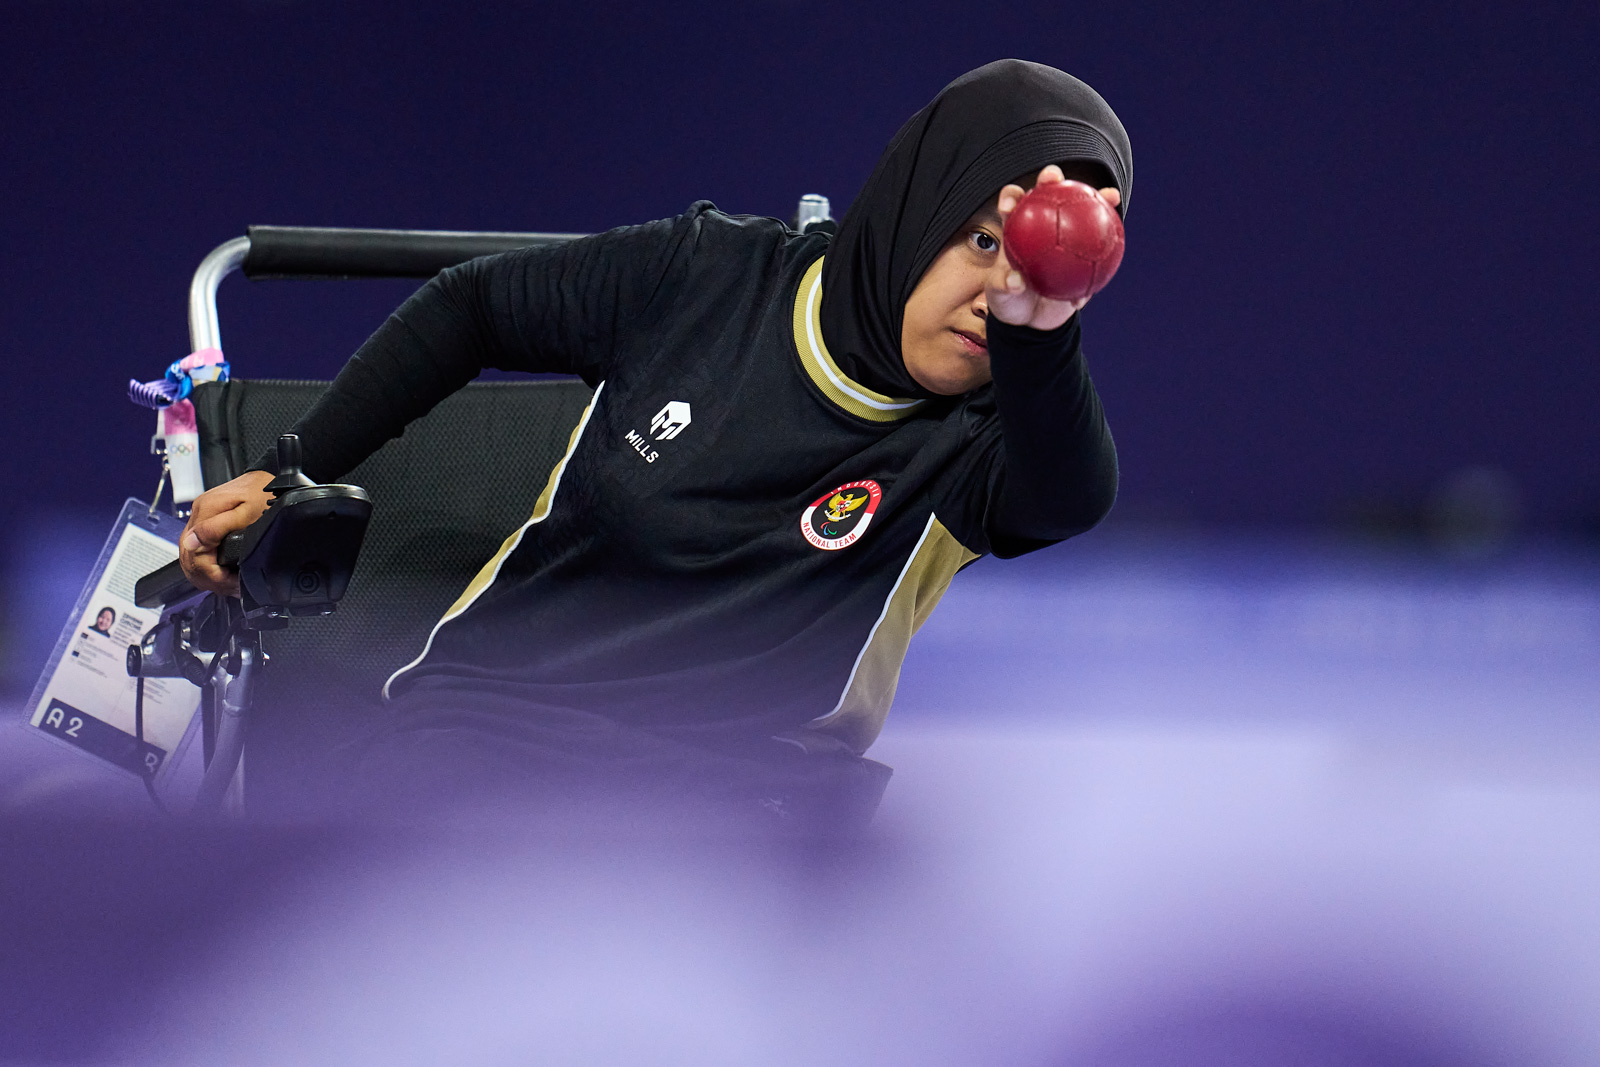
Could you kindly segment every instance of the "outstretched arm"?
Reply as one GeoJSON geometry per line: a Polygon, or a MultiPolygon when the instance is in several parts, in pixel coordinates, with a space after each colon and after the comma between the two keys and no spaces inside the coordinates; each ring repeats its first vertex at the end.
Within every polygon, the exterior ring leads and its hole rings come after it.
{"type": "MultiPolygon", "coordinates": [[[[996,555],[1011,556],[1087,531],[1108,513],[1116,495],[1118,472],[1115,448],[1081,349],[1077,314],[1089,301],[1054,301],[1035,292],[1005,258],[1003,248],[986,282],[987,319],[986,332],[1002,437],[1003,467],[998,496],[988,518],[987,532],[996,555]]],[[[1003,220],[1024,195],[1020,186],[1008,185],[1000,193],[998,207],[1003,220]]],[[[1041,183],[1063,180],[1060,169],[1051,165],[1038,175],[1041,183]]],[[[1100,195],[1114,208],[1121,200],[1117,189],[1100,189],[1100,195]]]]}
{"type": "MultiPolygon", "coordinates": [[[[620,334],[645,322],[673,293],[669,281],[680,252],[691,246],[697,208],[678,218],[615,230],[557,247],[530,248],[474,260],[443,272],[416,292],[357,350],[322,397],[292,428],[301,438],[304,471],[318,482],[336,480],[486,368],[576,374],[593,384],[605,375],[620,334]]],[[[237,591],[236,575],[217,564],[216,553],[225,535],[253,523],[272,499],[264,490],[276,463],[271,453],[261,456],[251,471],[198,497],[178,550],[186,576],[200,588],[231,594],[237,591]]]]}
{"type": "MultiPolygon", "coordinates": [[[[477,278],[458,275],[436,277],[405,302],[354,354],[316,404],[297,421],[292,430],[300,436],[305,470],[318,482],[337,479],[487,367],[512,363],[496,349],[493,326],[474,310],[485,303],[472,292],[477,278]]],[[[185,573],[196,586],[230,595],[237,592],[237,576],[216,561],[222,539],[256,520],[273,498],[264,488],[274,475],[275,453],[260,456],[250,471],[197,497],[178,548],[185,573]]]]}

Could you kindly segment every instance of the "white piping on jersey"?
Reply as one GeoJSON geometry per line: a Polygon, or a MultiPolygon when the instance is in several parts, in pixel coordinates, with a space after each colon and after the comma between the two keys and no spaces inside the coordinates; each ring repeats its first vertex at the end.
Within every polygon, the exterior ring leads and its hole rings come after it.
{"type": "Polygon", "coordinates": [[[830,711],[809,721],[808,726],[815,726],[823,723],[837,715],[842,709],[854,683],[863,659],[870,648],[878,631],[888,614],[895,597],[918,554],[932,531],[938,517],[931,513],[921,536],[908,557],[884,602],[882,610],[858,653],[837,703],[830,711]]]}
{"type": "Polygon", "coordinates": [[[922,404],[922,400],[896,401],[877,400],[863,392],[839,371],[818,334],[819,315],[817,305],[821,290],[821,271],[815,275],[807,293],[805,318],[807,338],[820,369],[838,389],[854,399],[876,410],[885,411],[896,411],[914,408],[922,404]]]}
{"type": "Polygon", "coordinates": [[[452,605],[432,628],[422,651],[415,659],[400,668],[387,679],[382,689],[383,700],[390,700],[390,685],[403,673],[415,667],[425,659],[436,635],[444,624],[463,613],[495,582],[505,561],[518,546],[525,532],[533,525],[543,521],[553,509],[556,494],[568,463],[574,453],[599,399],[606,382],[600,381],[571,436],[567,450],[552,473],[546,489],[542,494],[544,506],[541,512],[536,505],[535,513],[510,537],[506,539],[493,561],[493,571],[488,580],[469,596],[464,594],[452,605]]]}

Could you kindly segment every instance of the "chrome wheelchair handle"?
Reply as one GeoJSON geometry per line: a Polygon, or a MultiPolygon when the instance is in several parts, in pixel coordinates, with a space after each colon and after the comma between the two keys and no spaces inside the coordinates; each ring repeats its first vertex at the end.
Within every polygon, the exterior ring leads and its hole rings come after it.
{"type": "MultiPolygon", "coordinates": [[[[585,235],[572,233],[408,230],[270,226],[256,225],[247,228],[247,236],[234,238],[219,245],[202,260],[192,279],[189,297],[191,351],[221,347],[216,295],[221,283],[230,273],[241,270],[251,280],[273,278],[429,278],[442,270],[477,257],[526,247],[560,244],[585,235]]],[[[796,228],[831,218],[828,198],[809,193],[801,199],[796,216],[796,228]]]]}
{"type": "Polygon", "coordinates": [[[581,234],[366,229],[313,227],[250,226],[247,235],[222,243],[204,258],[194,274],[190,287],[189,316],[192,351],[221,347],[216,295],[221,283],[231,272],[242,271],[250,279],[283,278],[429,278],[446,268],[480,256],[531,246],[566,243],[581,234]]]}
{"type": "Polygon", "coordinates": [[[189,324],[192,352],[221,347],[216,295],[222,281],[230,274],[240,269],[251,247],[250,237],[238,237],[225,242],[217,247],[204,258],[196,270],[191,283],[189,297],[189,324]]]}

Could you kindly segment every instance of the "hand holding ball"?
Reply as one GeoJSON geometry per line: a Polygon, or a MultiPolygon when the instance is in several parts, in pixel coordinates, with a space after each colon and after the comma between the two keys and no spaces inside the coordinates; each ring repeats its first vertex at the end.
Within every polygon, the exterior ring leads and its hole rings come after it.
{"type": "Polygon", "coordinates": [[[1123,225],[1117,212],[1088,184],[1071,181],[1041,182],[1023,196],[1003,224],[1004,254],[1033,290],[1045,297],[1057,301],[1078,301],[1093,295],[1107,284],[1120,266],[1125,244],[1123,225]]]}

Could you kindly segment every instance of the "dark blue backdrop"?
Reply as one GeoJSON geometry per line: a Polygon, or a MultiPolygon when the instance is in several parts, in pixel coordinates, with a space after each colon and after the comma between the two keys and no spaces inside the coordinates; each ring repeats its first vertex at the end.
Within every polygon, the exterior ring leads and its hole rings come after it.
{"type": "MultiPolygon", "coordinates": [[[[124,494],[149,492],[155,467],[145,451],[152,418],[121,399],[128,377],[152,377],[186,349],[185,289],[203,253],[253,222],[457,228],[589,230],[671,214],[702,196],[731,211],[787,214],[800,192],[819,191],[846,205],[895,127],[952,76],[1010,54],[1057,64],[1095,84],[1120,112],[1133,137],[1138,165],[1124,272],[1086,315],[1091,357],[1123,455],[1123,513],[1263,524],[1329,521],[1360,500],[1413,498],[1460,466],[1495,465],[1513,477],[1534,526],[1572,526],[1600,502],[1600,465],[1592,444],[1600,387],[1588,307],[1597,224],[1594,54],[1600,51],[1594,4],[1372,3],[1073,5],[1054,3],[405,4],[216,1],[208,4],[81,2],[6,4],[0,42],[1,176],[8,526],[23,503],[113,512],[124,494]]],[[[406,290],[387,283],[249,283],[234,279],[222,291],[225,348],[243,374],[328,376],[406,290]]]]}

